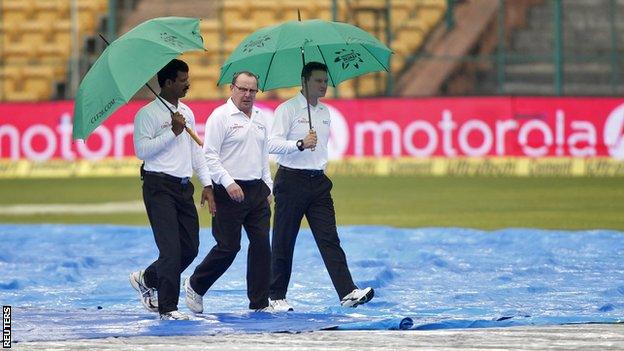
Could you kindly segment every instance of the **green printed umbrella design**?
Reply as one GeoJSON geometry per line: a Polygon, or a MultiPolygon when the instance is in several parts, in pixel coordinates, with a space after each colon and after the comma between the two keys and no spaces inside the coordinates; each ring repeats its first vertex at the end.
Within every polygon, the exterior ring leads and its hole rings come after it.
{"type": "Polygon", "coordinates": [[[165,17],[148,20],[137,26],[110,44],[87,73],[81,83],[75,100],[73,134],[73,139],[84,139],[116,110],[130,100],[139,89],[163,67],[170,61],[185,52],[195,50],[204,50],[203,40],[200,34],[199,19],[193,18],[171,17],[165,17]]]}
{"type": "Polygon", "coordinates": [[[336,86],[341,82],[370,72],[381,71],[388,71],[391,50],[369,33],[355,26],[344,23],[319,20],[308,20],[304,21],[291,21],[257,30],[242,41],[223,65],[218,83],[220,85],[229,83],[236,72],[247,70],[259,75],[259,89],[265,91],[287,87],[297,86],[301,84],[300,76],[304,61],[309,62],[314,61],[324,63],[328,66],[329,85],[336,86]]]}

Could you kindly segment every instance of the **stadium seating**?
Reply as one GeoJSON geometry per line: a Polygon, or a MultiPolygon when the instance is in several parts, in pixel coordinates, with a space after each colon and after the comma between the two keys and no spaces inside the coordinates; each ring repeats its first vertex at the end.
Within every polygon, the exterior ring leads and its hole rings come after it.
{"type": "MultiPolygon", "coordinates": [[[[0,63],[2,63],[3,81],[2,99],[9,101],[40,101],[53,99],[55,92],[54,86],[67,80],[66,74],[72,48],[71,0],[0,0],[2,4],[0,35],[2,46],[0,53],[0,63]]],[[[106,15],[109,0],[77,0],[79,43],[85,35],[94,33],[100,17],[106,15]]]]}
{"type": "MultiPolygon", "coordinates": [[[[3,45],[0,51],[4,92],[0,97],[6,100],[34,101],[54,99],[54,85],[65,81],[72,48],[71,17],[71,0],[1,0],[2,4],[2,19],[0,23],[0,37],[3,45]],[[31,74],[25,72],[45,72],[49,73],[31,74]]],[[[296,19],[298,10],[303,20],[317,18],[331,20],[334,12],[332,0],[303,1],[297,0],[227,0],[222,2],[218,15],[211,14],[211,18],[202,20],[200,25],[206,48],[205,52],[186,53],[183,57],[190,65],[194,87],[189,97],[200,99],[222,98],[228,95],[228,89],[216,87],[220,65],[244,38],[258,28],[296,19]]],[[[430,32],[441,20],[446,9],[446,0],[390,0],[390,23],[386,23],[386,0],[337,0],[335,9],[337,20],[354,24],[359,26],[384,42],[391,39],[391,46],[395,53],[392,59],[392,72],[403,71],[406,60],[420,49],[430,32]],[[387,37],[386,27],[390,26],[391,38],[387,37]]],[[[86,35],[94,35],[100,18],[107,14],[108,0],[77,0],[80,43],[86,35]]],[[[385,79],[379,79],[374,75],[366,75],[353,82],[342,83],[338,90],[341,97],[367,96],[385,93],[385,79]]],[[[296,92],[295,88],[280,90],[274,93],[258,96],[286,98],[296,92]]],[[[209,14],[197,14],[197,16],[207,18],[209,14]]],[[[331,90],[327,96],[334,96],[331,90]]]]}
{"type": "MultiPolygon", "coordinates": [[[[202,20],[201,27],[207,49],[206,53],[189,53],[184,56],[191,66],[194,87],[191,94],[195,98],[224,98],[228,93],[227,89],[222,89],[220,96],[216,85],[218,74],[205,74],[204,72],[212,69],[230,55],[236,46],[248,35],[259,28],[297,19],[297,9],[301,13],[302,20],[317,18],[331,20],[333,11],[333,0],[306,1],[294,0],[229,0],[223,2],[220,15],[223,19],[223,23],[218,19],[202,20]],[[222,44],[221,37],[225,39],[222,44]]],[[[446,9],[446,0],[390,0],[391,6],[390,14],[391,18],[392,47],[395,53],[391,63],[393,73],[403,69],[408,57],[416,53],[424,42],[429,32],[440,22],[446,9]]],[[[336,15],[338,21],[355,24],[366,30],[382,41],[386,41],[386,0],[352,0],[348,2],[337,1],[336,15]]],[[[367,75],[356,79],[354,82],[343,82],[338,89],[340,97],[368,96],[383,94],[386,90],[385,79],[380,79],[375,75],[367,75]]],[[[261,95],[267,98],[288,98],[299,89],[280,89],[274,93],[261,95]]],[[[328,92],[328,96],[333,96],[333,90],[328,92]]]]}

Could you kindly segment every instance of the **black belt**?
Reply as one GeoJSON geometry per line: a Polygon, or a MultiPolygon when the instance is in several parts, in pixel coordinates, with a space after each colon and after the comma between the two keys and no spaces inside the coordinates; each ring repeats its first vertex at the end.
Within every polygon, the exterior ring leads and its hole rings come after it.
{"type": "Polygon", "coordinates": [[[280,165],[279,168],[285,171],[302,175],[313,177],[320,176],[324,174],[324,170],[306,169],[299,169],[291,168],[280,165]]]}
{"type": "Polygon", "coordinates": [[[240,185],[252,185],[257,184],[263,181],[264,180],[259,179],[245,180],[235,179],[235,182],[240,185]]]}
{"type": "Polygon", "coordinates": [[[155,176],[173,182],[185,185],[189,183],[190,181],[190,177],[177,177],[161,172],[144,171],[144,175],[155,176]]]}

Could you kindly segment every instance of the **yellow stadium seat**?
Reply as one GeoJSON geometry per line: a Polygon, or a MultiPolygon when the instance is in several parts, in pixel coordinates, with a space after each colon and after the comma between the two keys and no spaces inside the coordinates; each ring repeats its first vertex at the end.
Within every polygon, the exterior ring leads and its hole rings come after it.
{"type": "Polygon", "coordinates": [[[64,45],[59,45],[55,43],[45,43],[37,46],[36,50],[38,57],[43,59],[50,58],[54,58],[59,59],[60,62],[65,62],[70,55],[71,51],[71,47],[64,45]]]}
{"type": "Polygon", "coordinates": [[[30,68],[27,66],[22,69],[22,74],[17,81],[13,81],[13,84],[8,84],[4,85],[5,89],[4,93],[6,100],[13,101],[38,101],[47,99],[51,96],[52,90],[52,82],[45,77],[35,75],[33,76],[29,75],[30,68]]]}
{"type": "Polygon", "coordinates": [[[34,58],[36,58],[36,53],[31,47],[28,43],[22,42],[18,42],[7,46],[4,46],[2,52],[3,59],[11,61],[12,60],[24,60],[34,58]]]}
{"type": "Polygon", "coordinates": [[[245,22],[240,23],[227,23],[225,29],[226,41],[235,47],[239,44],[250,34],[256,29],[255,23],[245,22]]]}
{"type": "Polygon", "coordinates": [[[29,43],[33,46],[39,45],[48,42],[52,39],[52,34],[51,27],[39,21],[31,21],[27,22],[24,22],[16,26],[19,32],[17,39],[20,41],[29,43]]]}
{"type": "Polygon", "coordinates": [[[359,96],[366,96],[383,95],[385,92],[386,82],[385,78],[385,74],[379,73],[373,73],[362,76],[357,79],[357,91],[359,96]]]}
{"type": "Polygon", "coordinates": [[[180,59],[186,62],[191,68],[196,65],[202,64],[205,60],[201,52],[197,51],[193,51],[189,52],[183,53],[180,59]]]}
{"type": "Polygon", "coordinates": [[[67,18],[70,18],[70,1],[58,0],[38,0],[35,4],[35,16],[38,21],[45,23],[52,23],[55,21],[67,18]]]}
{"type": "Polygon", "coordinates": [[[355,0],[350,3],[352,4],[351,5],[352,9],[371,9],[384,10],[386,7],[386,1],[384,0],[355,0]]]}
{"type": "Polygon", "coordinates": [[[277,97],[281,100],[286,100],[291,98],[297,94],[300,91],[300,87],[292,87],[288,88],[284,88],[278,89],[275,92],[277,93],[277,97]]]}
{"type": "Polygon", "coordinates": [[[429,7],[441,9],[446,9],[447,1],[445,0],[419,0],[419,5],[426,7],[429,7]]]}
{"type": "Polygon", "coordinates": [[[189,68],[192,70],[191,81],[194,82],[200,80],[205,81],[209,81],[214,82],[215,86],[220,74],[220,70],[218,65],[195,65],[189,68]]]}
{"type": "Polygon", "coordinates": [[[57,43],[58,45],[62,45],[71,46],[71,24],[70,20],[66,19],[67,20],[62,20],[55,22],[52,26],[52,38],[51,42],[57,43]]]}
{"type": "Polygon", "coordinates": [[[108,0],[103,1],[101,0],[78,0],[78,7],[79,11],[86,11],[94,13],[101,13],[106,12],[106,11],[108,7],[108,0]]]}
{"type": "Polygon", "coordinates": [[[221,26],[217,20],[202,20],[200,23],[200,30],[205,44],[214,43],[219,43],[221,39],[221,26]]]}
{"type": "Polygon", "coordinates": [[[223,18],[225,22],[241,22],[247,20],[249,17],[249,9],[246,1],[240,0],[231,0],[227,1],[223,1],[223,5],[221,10],[223,18]]]}
{"type": "MultiPolygon", "coordinates": [[[[278,0],[254,0],[249,3],[248,10],[252,18],[255,22],[259,24],[270,23],[275,22],[275,20],[281,18],[280,11],[280,4],[278,0]]],[[[294,14],[293,19],[296,19],[296,14],[294,14]]]]}
{"type": "Polygon", "coordinates": [[[419,18],[424,22],[428,29],[432,27],[438,23],[444,14],[444,10],[439,8],[424,8],[419,11],[419,18]]]}
{"type": "Polygon", "coordinates": [[[282,18],[284,21],[295,20],[299,19],[297,15],[299,10],[302,20],[315,19],[316,17],[315,9],[315,5],[313,1],[287,0],[282,0],[281,5],[282,18]]]}
{"type": "MultiPolygon", "coordinates": [[[[5,99],[20,101],[35,101],[51,98],[56,80],[64,80],[72,45],[71,6],[71,0],[2,0],[0,27],[0,34],[4,44],[0,52],[0,56],[6,67],[16,67],[15,71],[3,69],[2,78],[2,86],[6,89],[5,99]]],[[[77,0],[77,5],[79,25],[79,42],[83,39],[86,33],[93,34],[96,28],[100,17],[106,14],[109,0],[77,0]]]]}
{"type": "Polygon", "coordinates": [[[14,42],[19,41],[21,34],[18,27],[12,23],[0,22],[0,40],[2,40],[3,45],[8,45],[14,42]]]}
{"type": "Polygon", "coordinates": [[[216,81],[206,80],[198,80],[191,78],[193,79],[191,83],[192,85],[187,96],[187,99],[206,99],[215,100],[221,98],[221,94],[219,90],[216,85],[216,81]]]}
{"type": "Polygon", "coordinates": [[[406,55],[400,55],[395,53],[395,54],[391,56],[391,62],[390,60],[391,68],[391,72],[396,72],[394,73],[401,71],[404,67],[406,59],[406,55]]]}
{"type": "Polygon", "coordinates": [[[3,22],[10,23],[20,23],[28,20],[32,18],[35,9],[33,0],[2,0],[2,18],[3,22]]]}
{"type": "MultiPolygon", "coordinates": [[[[356,95],[354,85],[354,80],[353,79],[340,83],[337,88],[338,92],[338,96],[341,98],[354,98],[356,95]]],[[[327,97],[329,98],[334,96],[334,89],[328,89],[326,96],[327,97]]]]}
{"type": "Polygon", "coordinates": [[[410,11],[416,6],[420,5],[420,2],[412,0],[391,0],[392,9],[394,12],[403,11],[409,12],[410,11]]]}
{"type": "Polygon", "coordinates": [[[47,79],[41,78],[33,78],[25,80],[24,90],[33,93],[32,97],[33,97],[35,101],[39,101],[49,99],[52,94],[52,81],[47,79]]]}
{"type": "Polygon", "coordinates": [[[1,67],[0,68],[0,81],[9,85],[14,86],[16,81],[17,82],[23,79],[23,74],[21,66],[15,65],[6,65],[1,67]]]}
{"type": "Polygon", "coordinates": [[[28,65],[22,68],[22,73],[23,77],[27,79],[31,78],[36,79],[50,79],[54,78],[55,73],[54,68],[50,66],[38,65],[28,65]]]}
{"type": "Polygon", "coordinates": [[[78,17],[79,29],[81,32],[94,33],[97,25],[97,21],[99,17],[99,14],[89,11],[79,11],[78,17]]]}

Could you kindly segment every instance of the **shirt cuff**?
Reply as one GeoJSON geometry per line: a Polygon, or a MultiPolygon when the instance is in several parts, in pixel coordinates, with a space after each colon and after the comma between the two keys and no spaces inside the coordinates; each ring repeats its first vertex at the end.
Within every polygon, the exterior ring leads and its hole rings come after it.
{"type": "Polygon", "coordinates": [[[263,180],[270,190],[270,194],[272,194],[273,190],[273,182],[268,182],[265,180],[263,180]]]}
{"type": "Polygon", "coordinates": [[[226,188],[232,184],[235,183],[234,179],[230,176],[229,175],[225,175],[221,177],[221,184],[226,188]]]}
{"type": "Polygon", "coordinates": [[[292,140],[289,146],[290,148],[290,153],[299,152],[301,152],[297,146],[297,141],[299,140],[292,140]]]}
{"type": "Polygon", "coordinates": [[[212,186],[212,180],[209,174],[208,175],[198,174],[198,177],[200,181],[204,187],[208,186],[212,186]]]}

